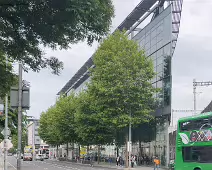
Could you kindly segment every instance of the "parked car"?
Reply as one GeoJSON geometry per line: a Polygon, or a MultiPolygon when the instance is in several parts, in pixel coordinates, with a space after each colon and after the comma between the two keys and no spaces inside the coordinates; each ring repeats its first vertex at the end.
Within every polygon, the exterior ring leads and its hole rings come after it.
{"type": "MultiPolygon", "coordinates": [[[[16,152],[13,156],[17,158],[18,156],[16,152]]],[[[23,154],[21,152],[21,159],[23,159],[23,154]]]]}
{"type": "Polygon", "coordinates": [[[39,154],[37,154],[35,160],[37,161],[38,160],[43,161],[44,160],[43,155],[39,154]]]}
{"type": "Polygon", "coordinates": [[[12,156],[13,154],[12,153],[8,153],[8,156],[12,156]]]}
{"type": "Polygon", "coordinates": [[[32,154],[30,153],[24,153],[23,157],[23,161],[32,161],[32,154]]]}

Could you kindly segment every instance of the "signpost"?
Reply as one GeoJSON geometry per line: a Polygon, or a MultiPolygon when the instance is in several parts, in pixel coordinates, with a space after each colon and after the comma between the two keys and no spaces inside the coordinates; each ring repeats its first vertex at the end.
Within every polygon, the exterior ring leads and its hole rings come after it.
{"type": "Polygon", "coordinates": [[[18,109],[18,143],[17,166],[17,170],[20,170],[21,168],[21,146],[22,128],[22,109],[28,110],[29,108],[29,101],[30,96],[29,89],[29,83],[25,81],[22,80],[22,63],[19,63],[19,80],[18,87],[13,87],[11,88],[10,99],[10,104],[11,108],[18,109]]]}
{"type": "Polygon", "coordinates": [[[7,151],[13,147],[13,143],[12,145],[11,140],[7,139],[5,140],[0,143],[0,147],[3,148],[5,149],[3,150],[7,150],[7,151]]]}
{"type": "Polygon", "coordinates": [[[9,128],[7,126],[7,130],[5,127],[2,131],[1,134],[4,135],[5,135],[6,129],[7,131],[7,135],[10,136],[11,132],[9,128]]]}

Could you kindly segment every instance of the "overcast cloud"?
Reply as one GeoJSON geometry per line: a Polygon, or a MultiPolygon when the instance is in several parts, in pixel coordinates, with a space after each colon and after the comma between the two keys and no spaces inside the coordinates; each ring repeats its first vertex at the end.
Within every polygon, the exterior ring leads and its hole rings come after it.
{"type": "MultiPolygon", "coordinates": [[[[173,109],[193,109],[193,89],[192,82],[195,77],[197,81],[208,81],[212,80],[212,66],[211,68],[212,60],[212,35],[211,30],[212,26],[212,22],[211,18],[212,14],[212,0],[184,0],[182,19],[179,37],[173,60],[173,109]]],[[[64,62],[64,66],[65,68],[60,76],[52,75],[49,70],[43,70],[39,73],[28,72],[28,74],[24,73],[24,79],[30,81],[31,85],[31,108],[28,112],[28,114],[39,118],[40,113],[55,103],[57,93],[95,51],[97,47],[97,43],[94,43],[92,47],[86,45],[86,43],[79,43],[78,45],[73,45],[71,49],[66,51],[52,51],[48,49],[45,49],[47,56],[55,56],[64,62]]],[[[114,30],[125,18],[140,1],[141,0],[114,0],[116,18],[113,19],[112,30],[114,30]]],[[[203,92],[197,95],[197,110],[203,110],[212,99],[212,85],[211,87],[197,88],[197,92],[203,92]]],[[[175,113],[175,119],[179,117],[192,114],[175,113]]]]}

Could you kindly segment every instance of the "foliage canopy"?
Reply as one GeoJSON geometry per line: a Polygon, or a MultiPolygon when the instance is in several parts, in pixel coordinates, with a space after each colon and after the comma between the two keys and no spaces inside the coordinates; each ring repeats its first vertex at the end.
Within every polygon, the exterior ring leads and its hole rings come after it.
{"type": "Polygon", "coordinates": [[[86,40],[90,44],[95,40],[99,40],[108,33],[114,12],[113,6],[111,0],[86,0],[86,1],[70,0],[1,0],[0,5],[0,45],[0,49],[9,57],[9,61],[21,61],[35,71],[38,71],[42,68],[50,66],[55,74],[58,74],[62,67],[62,63],[57,58],[53,57],[49,59],[45,58],[40,45],[46,46],[55,49],[58,47],[66,50],[70,44],[74,44],[86,40]]]}

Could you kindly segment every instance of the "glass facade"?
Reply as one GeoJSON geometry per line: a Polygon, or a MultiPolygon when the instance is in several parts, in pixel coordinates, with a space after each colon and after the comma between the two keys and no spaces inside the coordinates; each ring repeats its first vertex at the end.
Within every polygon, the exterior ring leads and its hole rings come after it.
{"type": "Polygon", "coordinates": [[[157,94],[155,94],[155,96],[158,100],[157,99],[158,102],[156,106],[155,115],[157,116],[170,114],[171,112],[171,60],[172,44],[171,46],[172,40],[172,19],[171,6],[169,6],[157,17],[136,35],[132,38],[139,43],[140,48],[145,50],[146,55],[150,57],[152,59],[154,66],[154,71],[156,72],[156,76],[152,79],[152,83],[155,88],[159,88],[160,92],[157,94]]]}

